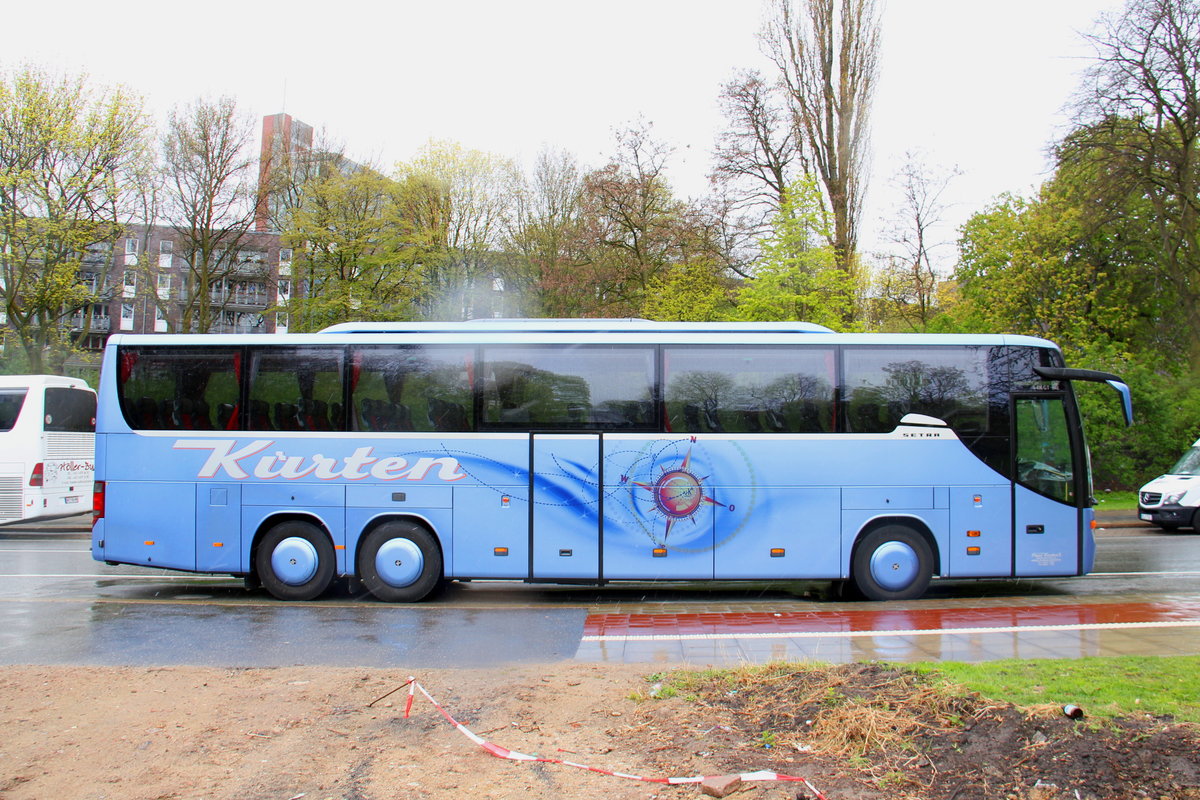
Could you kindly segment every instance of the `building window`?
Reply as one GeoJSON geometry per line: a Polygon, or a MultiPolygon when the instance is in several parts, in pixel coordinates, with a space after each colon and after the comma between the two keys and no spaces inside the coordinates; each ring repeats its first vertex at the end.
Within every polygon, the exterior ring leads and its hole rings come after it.
{"type": "Polygon", "coordinates": [[[159,274],[157,277],[157,294],[160,299],[164,300],[169,299],[172,280],[171,274],[159,274]]]}
{"type": "Polygon", "coordinates": [[[159,268],[168,269],[172,266],[173,242],[169,240],[162,240],[159,244],[159,268]]]}
{"type": "Polygon", "coordinates": [[[155,313],[155,332],[164,333],[168,331],[168,326],[166,316],[164,310],[160,307],[156,306],[155,313]]]}
{"type": "Polygon", "coordinates": [[[280,280],[278,286],[278,302],[281,304],[288,302],[290,300],[291,288],[291,282],[287,280],[280,280]]]}
{"type": "Polygon", "coordinates": [[[121,307],[120,330],[127,331],[132,331],[134,327],[134,304],[130,303],[123,303],[121,307]]]}
{"type": "Polygon", "coordinates": [[[136,265],[138,262],[137,258],[138,250],[138,240],[133,238],[125,238],[125,264],[130,265],[136,265]]]}
{"type": "Polygon", "coordinates": [[[137,282],[137,271],[128,269],[124,271],[123,280],[123,289],[122,296],[125,298],[132,298],[136,296],[137,282]]]}

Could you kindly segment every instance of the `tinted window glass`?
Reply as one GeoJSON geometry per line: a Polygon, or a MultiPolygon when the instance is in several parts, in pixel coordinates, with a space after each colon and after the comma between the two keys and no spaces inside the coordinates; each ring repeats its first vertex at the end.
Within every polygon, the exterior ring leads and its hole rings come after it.
{"type": "Polygon", "coordinates": [[[0,390],[0,431],[10,431],[16,423],[25,400],[28,390],[23,389],[8,389],[0,390]]]}
{"type": "Polygon", "coordinates": [[[118,391],[126,420],[133,429],[237,429],[239,422],[239,377],[241,366],[240,351],[228,348],[121,348],[119,357],[118,391]]]}
{"type": "Polygon", "coordinates": [[[493,347],[484,349],[482,380],[484,422],[490,427],[523,429],[651,429],[657,426],[654,392],[654,352],[652,348],[581,346],[493,347]]]}
{"type": "Polygon", "coordinates": [[[988,347],[846,347],[843,352],[845,381],[844,387],[846,430],[857,433],[889,432],[895,429],[905,415],[911,413],[927,415],[944,421],[960,433],[980,433],[986,430],[988,399],[987,368],[988,347]]]}
{"type": "Polygon", "coordinates": [[[67,432],[90,433],[95,431],[96,395],[89,391],[64,387],[50,387],[45,390],[45,407],[44,430],[50,432],[67,432]]]}
{"type": "Polygon", "coordinates": [[[251,351],[249,402],[242,425],[244,430],[322,431],[342,429],[343,413],[342,367],[344,356],[343,348],[291,347],[251,351]]]}
{"type": "Polygon", "coordinates": [[[665,398],[669,430],[676,432],[757,432],[780,433],[827,432],[833,429],[835,355],[832,348],[680,347],[664,349],[664,372],[665,398]]]}
{"type": "Polygon", "coordinates": [[[356,350],[352,356],[351,385],[354,411],[350,421],[352,431],[469,431],[473,429],[472,381],[474,348],[412,346],[408,347],[375,347],[356,350]]]}
{"type": "Polygon", "coordinates": [[[1017,462],[1016,478],[1018,482],[1044,495],[1068,504],[1074,502],[1074,470],[1068,423],[1062,397],[1039,398],[1018,398],[1015,403],[1017,438],[1016,454],[1017,462]]]}

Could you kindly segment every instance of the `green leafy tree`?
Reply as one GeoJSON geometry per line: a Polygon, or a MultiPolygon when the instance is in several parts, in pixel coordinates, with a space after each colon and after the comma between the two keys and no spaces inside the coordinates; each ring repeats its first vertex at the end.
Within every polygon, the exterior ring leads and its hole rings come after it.
{"type": "Polygon", "coordinates": [[[414,228],[429,231],[432,238],[423,263],[429,290],[422,299],[422,314],[432,319],[464,319],[492,316],[501,298],[505,269],[515,262],[501,256],[503,236],[509,228],[519,173],[511,160],[449,142],[430,141],[412,161],[397,165],[396,180],[407,187],[406,201],[414,228]]]}
{"type": "Polygon", "coordinates": [[[78,276],[90,251],[105,267],[113,243],[122,233],[138,183],[133,178],[146,158],[148,124],[140,101],[124,89],[95,89],[84,76],[58,77],[30,66],[5,75],[0,82],[0,299],[8,327],[23,352],[28,369],[34,372],[60,371],[75,342],[70,335],[70,318],[89,304],[103,300],[103,284],[85,285],[78,276]]]}
{"type": "Polygon", "coordinates": [[[714,321],[727,319],[733,310],[731,294],[731,281],[721,275],[719,270],[710,263],[699,261],[670,267],[664,274],[651,279],[641,311],[641,316],[649,319],[669,321],[714,321]]]}
{"type": "Polygon", "coordinates": [[[751,279],[744,282],[736,294],[736,319],[760,321],[800,320],[845,329],[847,319],[854,319],[858,289],[854,279],[840,267],[834,247],[828,244],[829,221],[822,207],[816,183],[811,178],[793,184],[773,222],[771,232],[762,245],[762,256],[751,279]]]}
{"type": "Polygon", "coordinates": [[[291,210],[284,239],[293,249],[293,275],[304,283],[305,291],[294,296],[278,309],[289,312],[289,326],[301,331],[313,331],[335,323],[356,320],[396,320],[413,318],[425,287],[423,262],[434,241],[432,231],[419,227],[420,221],[406,214],[405,192],[412,187],[399,184],[370,169],[362,168],[348,173],[336,171],[307,182],[299,205],[291,210]]]}

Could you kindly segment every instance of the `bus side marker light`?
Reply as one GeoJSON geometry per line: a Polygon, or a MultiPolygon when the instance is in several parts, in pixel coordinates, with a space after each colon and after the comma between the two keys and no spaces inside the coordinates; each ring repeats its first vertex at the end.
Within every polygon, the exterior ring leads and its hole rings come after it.
{"type": "Polygon", "coordinates": [[[770,557],[775,558],[785,557],[785,548],[770,548],[770,557]]]}
{"type": "Polygon", "coordinates": [[[509,553],[509,549],[506,547],[495,547],[494,550],[494,555],[498,557],[506,557],[509,553]]]}
{"type": "Polygon", "coordinates": [[[336,550],[345,550],[346,545],[336,545],[335,543],[334,548],[336,550]]]}
{"type": "Polygon", "coordinates": [[[981,547],[967,547],[967,555],[972,556],[977,556],[981,554],[981,547]]]}
{"type": "Polygon", "coordinates": [[[155,545],[155,541],[151,540],[147,541],[144,541],[144,545],[149,546],[151,546],[155,545]]]}
{"type": "Polygon", "coordinates": [[[1094,518],[1093,518],[1090,523],[1090,527],[1094,530],[1098,529],[1098,521],[1094,518]]]}
{"type": "Polygon", "coordinates": [[[967,537],[972,538],[977,538],[981,536],[981,531],[977,530],[967,530],[967,537]]]}
{"type": "Polygon", "coordinates": [[[510,508],[511,499],[509,496],[501,496],[501,508],[510,508]]]}
{"type": "Polygon", "coordinates": [[[573,549],[560,549],[559,554],[560,557],[573,557],[573,549]]]}
{"type": "Polygon", "coordinates": [[[225,545],[221,542],[214,542],[212,547],[220,548],[224,546],[225,545]]]}
{"type": "Polygon", "coordinates": [[[663,547],[653,548],[652,553],[653,557],[659,558],[660,557],[666,557],[668,553],[667,549],[663,547]]]}
{"type": "Polygon", "coordinates": [[[29,487],[42,487],[44,484],[44,463],[40,462],[34,466],[29,482],[29,487]]]}

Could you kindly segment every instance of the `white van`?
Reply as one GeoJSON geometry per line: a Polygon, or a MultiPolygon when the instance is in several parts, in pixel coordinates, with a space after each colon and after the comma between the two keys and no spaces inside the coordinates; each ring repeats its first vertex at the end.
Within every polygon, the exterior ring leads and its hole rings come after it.
{"type": "Polygon", "coordinates": [[[91,512],[93,497],[96,394],[83,380],[47,375],[0,376],[0,524],[38,518],[59,517],[91,512]]]}
{"type": "Polygon", "coordinates": [[[1178,460],[1167,474],[1158,477],[1144,485],[1139,491],[1139,515],[1142,520],[1153,523],[1166,530],[1174,530],[1181,527],[1190,527],[1200,531],[1200,439],[1178,460]]]}

